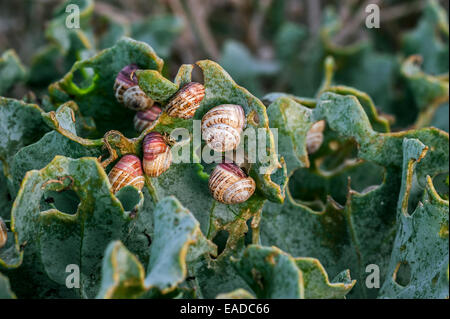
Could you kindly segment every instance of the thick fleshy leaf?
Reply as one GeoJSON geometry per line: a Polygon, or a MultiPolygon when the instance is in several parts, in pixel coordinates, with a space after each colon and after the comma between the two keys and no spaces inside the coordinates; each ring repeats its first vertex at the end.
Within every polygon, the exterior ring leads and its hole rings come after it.
{"type": "MultiPolygon", "coordinates": [[[[110,241],[115,239],[126,238],[130,230],[133,215],[125,211],[119,199],[111,193],[108,179],[103,169],[95,158],[72,159],[56,156],[53,161],[40,171],[34,170],[27,173],[23,181],[12,210],[12,219],[11,228],[17,237],[17,244],[27,249],[25,264],[32,261],[33,254],[39,253],[41,265],[48,277],[60,285],[64,285],[66,278],[66,267],[70,264],[79,265],[81,278],[79,293],[83,296],[92,296],[99,283],[98,272],[105,248],[110,241]],[[66,205],[69,194],[75,198],[72,210],[68,211],[66,206],[56,206],[61,195],[66,205]],[[51,196],[53,200],[47,200],[51,196]]],[[[131,206],[142,205],[143,198],[141,193],[139,202],[131,206]]],[[[39,265],[35,265],[35,271],[39,270],[39,265]]],[[[35,281],[31,285],[39,285],[35,281]]]]}
{"type": "Polygon", "coordinates": [[[76,117],[74,109],[78,109],[73,102],[69,102],[60,106],[56,112],[52,111],[48,113],[43,114],[42,117],[47,124],[55,130],[50,132],[43,136],[40,140],[35,143],[22,148],[16,153],[11,162],[12,188],[12,193],[15,195],[18,191],[22,180],[27,172],[34,169],[41,169],[47,165],[56,155],[66,156],[72,158],[78,158],[86,156],[93,156],[97,157],[101,155],[101,150],[104,143],[100,140],[94,140],[84,139],[77,136],[77,124],[78,120],[82,121],[81,117],[76,117]]]}
{"type": "Polygon", "coordinates": [[[444,9],[440,6],[438,1],[434,0],[428,1],[420,21],[415,29],[403,37],[403,50],[407,56],[417,54],[422,55],[424,62],[423,66],[425,72],[436,75],[448,72],[449,68],[449,24],[447,14],[444,9]]]}
{"type": "Polygon", "coordinates": [[[449,214],[449,200],[443,200],[435,190],[432,178],[428,177],[426,186],[421,199],[415,208],[409,206],[413,204],[407,200],[412,196],[411,192],[413,184],[414,171],[418,162],[427,156],[427,148],[420,141],[413,139],[405,139],[403,145],[405,155],[403,168],[402,185],[398,203],[397,216],[398,228],[386,280],[380,292],[380,298],[449,298],[449,280],[448,269],[449,265],[448,236],[449,214]],[[411,209],[415,210],[409,215],[411,209]]]}
{"type": "Polygon", "coordinates": [[[133,40],[129,38],[123,38],[112,47],[104,50],[93,57],[88,59],[76,62],[73,66],[70,72],[65,75],[63,79],[51,85],[49,89],[50,96],[53,102],[58,105],[64,102],[71,100],[75,101],[78,105],[83,115],[94,119],[98,130],[98,134],[102,135],[109,130],[118,130],[128,135],[136,134],[133,127],[133,119],[134,113],[117,102],[114,93],[113,88],[115,79],[120,70],[125,66],[134,63],[143,69],[151,69],[160,72],[164,63],[155,53],[151,47],[144,43],[133,40]],[[82,80],[77,79],[81,74],[82,80]]]}
{"type": "Polygon", "coordinates": [[[19,58],[16,54],[14,50],[8,50],[3,53],[0,57],[0,95],[4,94],[16,83],[24,80],[27,74],[25,68],[22,64],[19,58]]]}
{"type": "Polygon", "coordinates": [[[3,165],[3,173],[8,177],[10,176],[9,165],[12,157],[23,147],[34,142],[40,138],[44,132],[48,130],[42,119],[41,114],[43,112],[36,104],[28,104],[18,100],[0,97],[0,160],[3,165]]]}
{"type": "Polygon", "coordinates": [[[11,289],[8,278],[0,273],[0,299],[16,299],[16,298],[15,294],[11,291],[11,289]]]}

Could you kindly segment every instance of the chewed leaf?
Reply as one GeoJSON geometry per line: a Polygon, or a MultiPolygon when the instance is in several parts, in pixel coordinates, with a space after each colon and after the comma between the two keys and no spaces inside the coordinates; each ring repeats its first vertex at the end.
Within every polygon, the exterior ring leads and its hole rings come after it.
{"type": "MultiPolygon", "coordinates": [[[[118,198],[112,194],[107,176],[103,169],[95,158],[72,159],[56,156],[53,161],[40,171],[34,170],[27,173],[17,196],[12,212],[11,229],[17,237],[17,245],[26,248],[28,252],[25,264],[32,261],[33,253],[38,253],[42,266],[49,278],[63,285],[66,279],[65,269],[67,265],[72,264],[79,265],[81,277],[80,282],[80,294],[84,296],[92,296],[99,282],[99,278],[95,277],[99,269],[99,264],[106,246],[112,239],[127,238],[133,216],[125,210],[118,198]],[[71,213],[60,211],[56,205],[56,199],[48,201],[48,194],[54,193],[55,195],[73,191],[79,199],[79,204],[75,207],[75,211],[71,213]]],[[[140,203],[142,204],[143,198],[141,193],[140,203]]],[[[35,285],[39,283],[29,283],[35,285]]]]}
{"type": "Polygon", "coordinates": [[[47,129],[47,128],[42,119],[41,114],[43,112],[36,104],[28,104],[18,100],[0,97],[0,160],[3,164],[4,174],[9,177],[9,163],[12,157],[23,147],[37,140],[47,129]]]}
{"type": "Polygon", "coordinates": [[[0,273],[0,299],[16,299],[14,292],[12,292],[9,281],[7,277],[0,273]]]}
{"type": "Polygon", "coordinates": [[[9,50],[0,55],[0,95],[2,95],[17,82],[22,81],[25,79],[27,72],[25,68],[16,54],[14,50],[9,50]]]}
{"type": "Polygon", "coordinates": [[[448,200],[443,200],[435,190],[432,179],[428,176],[426,188],[421,199],[411,216],[408,212],[408,199],[411,195],[411,188],[413,181],[413,175],[419,161],[426,157],[427,148],[419,140],[411,139],[405,139],[403,145],[405,153],[402,182],[402,189],[398,200],[397,219],[399,223],[388,271],[388,275],[382,287],[380,294],[380,298],[448,298],[449,277],[448,276],[449,258],[448,254],[449,204],[448,200]]]}
{"type": "Polygon", "coordinates": [[[434,175],[448,171],[448,158],[449,154],[448,141],[448,134],[437,129],[431,128],[417,130],[401,131],[403,132],[381,134],[374,131],[367,116],[358,100],[353,96],[344,96],[332,93],[322,93],[318,106],[314,109],[313,114],[315,120],[326,119],[332,130],[336,131],[343,136],[353,137],[359,145],[359,157],[373,162],[381,166],[385,166],[393,165],[400,168],[402,165],[403,156],[402,143],[404,138],[417,138],[431,149],[430,153],[418,166],[417,171],[420,183],[424,183],[424,179],[426,175],[434,175]]]}
{"type": "Polygon", "coordinates": [[[46,134],[38,141],[21,149],[14,156],[11,162],[12,188],[13,195],[17,193],[21,182],[27,171],[35,169],[40,169],[44,167],[57,155],[65,156],[73,158],[78,158],[86,156],[100,157],[103,144],[102,140],[93,140],[81,138],[77,134],[76,122],[81,118],[76,116],[73,110],[78,108],[73,102],[69,102],[60,106],[56,112],[43,113],[42,117],[47,124],[55,130],[46,134]]]}
{"type": "Polygon", "coordinates": [[[355,280],[348,283],[330,283],[327,275],[323,267],[317,259],[309,258],[295,258],[275,247],[266,247],[251,245],[244,252],[241,258],[235,265],[239,273],[252,288],[258,298],[343,298],[351,289],[355,285],[355,280]]]}
{"type": "Polygon", "coordinates": [[[71,100],[75,101],[78,105],[83,115],[94,119],[100,135],[102,135],[107,131],[112,129],[121,131],[125,134],[135,134],[132,124],[134,113],[117,102],[113,89],[115,79],[120,70],[125,66],[134,63],[138,65],[141,69],[151,69],[160,72],[164,63],[155,53],[151,47],[144,43],[138,42],[128,38],[123,38],[112,47],[104,50],[93,57],[88,59],[76,62],[69,73],[65,75],[63,79],[51,85],[49,89],[50,96],[55,104],[59,104],[71,100]],[[80,84],[77,81],[76,73],[81,73],[83,78],[80,84]],[[88,69],[92,69],[93,73],[86,72],[88,69]]]}
{"type": "Polygon", "coordinates": [[[153,239],[150,249],[150,258],[147,272],[147,276],[145,276],[143,267],[133,254],[128,251],[121,242],[113,242],[108,246],[103,263],[103,276],[101,288],[96,298],[129,298],[147,296],[151,296],[156,293],[166,294],[174,290],[186,278],[187,270],[188,255],[199,256],[211,249],[207,246],[198,245],[198,243],[205,240],[198,223],[191,213],[187,210],[173,197],[166,197],[159,202],[154,211],[154,230],[153,239]]]}

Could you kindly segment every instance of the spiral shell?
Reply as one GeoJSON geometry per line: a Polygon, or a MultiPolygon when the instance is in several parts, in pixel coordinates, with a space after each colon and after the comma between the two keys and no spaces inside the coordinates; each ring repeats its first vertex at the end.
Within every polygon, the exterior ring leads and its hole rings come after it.
{"type": "Polygon", "coordinates": [[[246,121],[244,110],[240,105],[229,104],[225,104],[214,107],[205,114],[202,119],[202,137],[207,143],[209,147],[219,152],[223,152],[236,149],[240,142],[240,137],[246,121]]]}
{"type": "Polygon", "coordinates": [[[138,66],[134,64],[130,64],[122,69],[117,76],[113,87],[117,101],[124,104],[126,107],[136,111],[144,110],[149,108],[153,106],[154,101],[150,98],[142,91],[138,85],[138,80],[135,71],[138,70],[138,66]]]}
{"type": "Polygon", "coordinates": [[[203,85],[199,83],[195,82],[190,82],[181,88],[174,96],[170,101],[167,106],[167,111],[168,115],[172,117],[176,117],[186,119],[192,118],[194,115],[205,95],[205,89],[203,85]]]}
{"type": "Polygon", "coordinates": [[[313,124],[308,132],[307,131],[306,142],[308,154],[311,154],[315,152],[319,149],[323,142],[324,136],[323,137],[323,132],[325,128],[325,122],[326,121],[322,120],[313,124]]]}
{"type": "Polygon", "coordinates": [[[119,161],[111,170],[108,175],[109,180],[112,186],[113,193],[115,193],[125,186],[132,185],[142,191],[144,184],[144,178],[140,160],[137,156],[133,155],[124,155],[119,161]]]}
{"type": "Polygon", "coordinates": [[[210,176],[208,185],[211,193],[215,200],[227,204],[235,204],[244,202],[252,196],[255,190],[255,183],[253,179],[245,174],[243,170],[233,163],[221,163],[214,169],[210,176]]]}
{"type": "Polygon", "coordinates": [[[143,166],[145,174],[152,177],[156,177],[160,175],[164,172],[169,169],[172,161],[172,154],[170,148],[167,144],[164,138],[160,133],[156,132],[151,132],[144,137],[143,146],[143,152],[144,156],[143,161],[143,166]]]}
{"type": "Polygon", "coordinates": [[[135,114],[134,121],[134,125],[135,129],[139,132],[141,132],[144,130],[154,122],[159,116],[162,111],[160,107],[156,105],[155,105],[149,109],[142,111],[140,111],[135,114]]]}
{"type": "Polygon", "coordinates": [[[0,218],[0,248],[1,248],[6,245],[7,239],[7,229],[5,224],[1,217],[0,218]]]}

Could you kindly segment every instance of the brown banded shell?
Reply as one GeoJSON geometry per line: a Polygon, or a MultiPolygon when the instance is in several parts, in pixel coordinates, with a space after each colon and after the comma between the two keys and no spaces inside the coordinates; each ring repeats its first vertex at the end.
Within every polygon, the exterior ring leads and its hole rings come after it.
{"type": "Polygon", "coordinates": [[[186,119],[192,118],[194,115],[205,95],[205,89],[203,85],[199,83],[195,82],[190,82],[184,86],[172,97],[167,106],[167,111],[168,115],[172,117],[176,117],[186,119]]]}
{"type": "Polygon", "coordinates": [[[228,104],[224,104],[215,107],[208,111],[202,118],[202,137],[207,143],[209,147],[219,152],[223,152],[236,149],[240,142],[240,137],[246,121],[245,117],[245,113],[243,109],[240,105],[228,104]]]}
{"type": "Polygon", "coordinates": [[[138,85],[138,81],[137,77],[134,73],[138,70],[138,66],[134,64],[130,64],[125,67],[121,70],[117,76],[113,87],[117,101],[125,105],[126,107],[136,111],[144,110],[149,108],[153,106],[154,101],[150,98],[142,91],[138,85]]]}
{"type": "Polygon", "coordinates": [[[208,183],[210,191],[215,200],[227,204],[233,204],[242,203],[249,199],[253,194],[255,190],[255,184],[254,180],[246,175],[242,169],[233,163],[222,163],[217,165],[211,174],[208,183]]]}
{"type": "Polygon", "coordinates": [[[156,132],[151,132],[145,136],[143,142],[143,152],[144,156],[143,161],[143,167],[145,174],[152,177],[156,177],[160,175],[164,172],[168,170],[171,164],[172,160],[172,155],[170,147],[168,146],[164,137],[160,133],[156,132]]]}
{"type": "Polygon", "coordinates": [[[155,105],[149,109],[142,111],[140,111],[135,114],[134,121],[134,126],[137,131],[140,132],[144,131],[147,127],[151,125],[159,116],[162,111],[162,110],[159,106],[155,105]]]}
{"type": "Polygon", "coordinates": [[[314,153],[319,149],[323,142],[324,136],[323,137],[323,132],[325,128],[325,122],[326,121],[322,120],[313,124],[308,132],[307,131],[306,142],[308,154],[312,154],[314,153]]]}
{"type": "Polygon", "coordinates": [[[108,175],[109,180],[112,186],[113,193],[115,193],[125,186],[131,185],[136,187],[137,189],[142,190],[144,183],[144,178],[140,159],[134,155],[124,155],[119,161],[111,170],[108,175]]]}
{"type": "Polygon", "coordinates": [[[7,233],[7,229],[5,224],[1,217],[0,218],[0,248],[4,247],[7,241],[8,236],[7,233]]]}

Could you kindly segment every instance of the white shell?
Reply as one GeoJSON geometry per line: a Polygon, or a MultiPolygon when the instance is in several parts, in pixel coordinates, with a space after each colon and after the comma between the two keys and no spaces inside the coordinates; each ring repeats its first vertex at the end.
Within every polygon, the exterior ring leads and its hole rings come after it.
{"type": "Polygon", "coordinates": [[[202,137],[207,143],[210,148],[220,152],[225,152],[231,150],[236,149],[240,142],[240,136],[245,125],[245,114],[243,108],[239,105],[225,104],[214,107],[205,114],[202,119],[202,137]]]}
{"type": "Polygon", "coordinates": [[[0,219],[0,248],[1,248],[6,245],[7,239],[7,229],[5,224],[1,217],[0,219]]]}
{"type": "Polygon", "coordinates": [[[243,171],[235,164],[219,164],[213,171],[210,176],[208,185],[211,193],[215,200],[227,204],[235,204],[242,203],[249,199],[253,195],[256,186],[254,181],[251,177],[247,177],[243,171]]]}
{"type": "Polygon", "coordinates": [[[323,132],[325,128],[325,122],[326,121],[322,120],[313,124],[310,129],[307,133],[306,142],[308,154],[312,154],[314,153],[319,149],[323,142],[324,136],[323,137],[323,132]]]}

